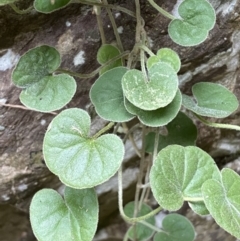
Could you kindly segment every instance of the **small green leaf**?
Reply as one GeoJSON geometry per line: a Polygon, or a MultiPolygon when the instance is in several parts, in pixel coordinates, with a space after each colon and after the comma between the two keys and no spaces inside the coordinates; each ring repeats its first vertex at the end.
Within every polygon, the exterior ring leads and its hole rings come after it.
{"type": "Polygon", "coordinates": [[[52,0],[54,1],[48,0],[35,0],[34,3],[34,8],[39,12],[46,13],[50,13],[65,7],[72,1],[70,0],[52,0]]]}
{"type": "Polygon", "coordinates": [[[172,211],[179,210],[182,206],[184,201],[189,201],[192,205],[203,202],[203,199],[201,189],[203,183],[209,179],[220,179],[220,173],[213,159],[205,152],[199,148],[194,146],[184,147],[176,145],[171,145],[161,150],[155,160],[150,172],[150,183],[154,197],[161,206],[165,209],[172,211]]]}
{"type": "Polygon", "coordinates": [[[92,86],[90,92],[90,97],[92,102],[96,109],[97,114],[103,119],[115,122],[124,122],[128,121],[134,117],[134,116],[127,111],[124,104],[124,98],[121,83],[122,76],[125,74],[128,69],[124,67],[118,67],[108,71],[99,77],[96,81],[92,86]]]}
{"type": "Polygon", "coordinates": [[[32,228],[35,235],[39,241],[51,241],[55,240],[60,241],[74,240],[83,241],[91,241],[93,238],[97,228],[98,218],[98,212],[99,212],[97,196],[94,189],[77,190],[66,187],[64,193],[64,200],[55,190],[49,189],[42,189],[35,194],[30,205],[30,219],[32,228]]]}
{"type": "Polygon", "coordinates": [[[178,90],[176,95],[171,103],[165,107],[156,110],[148,111],[140,109],[132,104],[125,98],[125,105],[127,110],[131,113],[138,116],[138,119],[144,124],[148,126],[155,127],[163,126],[167,124],[175,118],[180,109],[182,101],[182,97],[180,91],[178,90]]]}
{"type": "Polygon", "coordinates": [[[20,101],[26,106],[31,109],[43,112],[48,112],[56,110],[61,108],[67,104],[72,98],[75,93],[76,89],[76,83],[73,77],[66,74],[62,74],[55,76],[49,76],[42,78],[39,82],[35,83],[26,89],[21,92],[20,97],[20,101]]]}
{"type": "Polygon", "coordinates": [[[230,91],[223,86],[217,84],[206,82],[201,82],[196,84],[192,87],[192,91],[197,103],[196,103],[194,99],[186,95],[183,95],[183,106],[188,109],[199,115],[205,116],[209,117],[224,118],[228,116],[234,112],[238,107],[238,101],[235,95],[230,91]]]}
{"type": "Polygon", "coordinates": [[[0,6],[10,4],[8,3],[13,3],[17,1],[18,0],[0,0],[0,6]]]}
{"type": "MultiPolygon", "coordinates": [[[[134,231],[134,227],[130,227],[130,228],[128,231],[128,237],[132,240],[134,240],[134,232],[136,229],[136,237],[138,241],[145,241],[149,240],[152,236],[154,232],[153,230],[140,223],[137,223],[134,231]]],[[[124,211],[127,216],[129,217],[133,217],[134,213],[134,202],[130,202],[124,207],[124,211]]],[[[151,212],[152,210],[153,209],[149,206],[143,203],[140,210],[139,211],[137,217],[143,216],[151,212]]],[[[153,216],[145,220],[147,222],[154,226],[155,224],[155,220],[153,216]]]]}
{"type": "Polygon", "coordinates": [[[208,36],[209,31],[213,28],[216,20],[216,16],[215,11],[211,4],[205,0],[184,0],[180,5],[178,9],[179,14],[183,19],[175,19],[171,21],[168,28],[168,32],[171,39],[178,44],[184,46],[192,46],[197,45],[204,41],[208,36]]]}
{"type": "MultiPolygon", "coordinates": [[[[183,146],[195,145],[195,142],[197,138],[197,129],[195,125],[191,119],[188,116],[181,112],[179,112],[177,116],[169,123],[166,126],[168,132],[167,135],[161,135],[159,136],[159,140],[158,151],[168,146],[168,145],[177,144],[183,146]]],[[[151,153],[153,152],[154,147],[155,133],[151,132],[146,136],[146,152],[151,153]]]]}
{"type": "Polygon", "coordinates": [[[144,76],[141,71],[134,69],[127,71],[122,78],[122,82],[123,92],[125,96],[132,104],[141,109],[146,110],[155,110],[166,106],[172,102],[175,96],[178,89],[178,78],[175,71],[166,63],[157,63],[152,66],[149,70],[149,81],[146,82],[144,76]]]}
{"type": "Polygon", "coordinates": [[[222,176],[220,181],[216,180],[208,180],[203,184],[202,189],[205,204],[210,213],[218,224],[220,226],[228,232],[240,240],[240,234],[239,230],[240,224],[240,194],[239,190],[240,184],[240,178],[237,173],[230,169],[224,168],[221,172],[222,176]]]}
{"type": "Polygon", "coordinates": [[[106,134],[97,138],[89,137],[90,121],[90,117],[86,111],[75,108],[71,108],[63,111],[52,120],[45,135],[43,145],[43,152],[46,164],[51,171],[58,176],[63,183],[68,186],[79,189],[93,187],[106,181],[117,172],[123,159],[124,151],[124,146],[120,138],[113,134],[106,134]]]}
{"type": "MultiPolygon", "coordinates": [[[[100,47],[97,54],[97,61],[102,65],[104,64],[115,57],[121,54],[118,48],[114,46],[109,44],[105,44],[100,47]]],[[[101,75],[107,71],[116,67],[122,66],[122,61],[123,60],[119,59],[117,60],[103,68],[100,72],[100,76],[101,75]]]]}
{"type": "Polygon", "coordinates": [[[148,69],[152,67],[155,64],[159,62],[163,62],[170,65],[175,71],[176,73],[180,70],[181,64],[180,58],[179,57],[177,53],[171,49],[167,48],[162,48],[160,49],[159,49],[156,56],[151,56],[147,61],[147,67],[148,69]]]}
{"type": "Polygon", "coordinates": [[[65,74],[54,75],[54,71],[59,67],[60,63],[60,55],[56,49],[49,46],[44,45],[30,50],[21,57],[19,61],[12,74],[12,80],[15,85],[23,89],[20,95],[21,102],[29,108],[32,109],[44,112],[48,112],[60,109],[70,102],[72,98],[76,91],[76,83],[73,77],[65,74]]]}
{"type": "Polygon", "coordinates": [[[174,213],[166,216],[163,220],[162,224],[162,228],[164,232],[157,233],[154,237],[154,241],[193,241],[195,237],[195,233],[194,228],[192,224],[188,219],[181,215],[174,213]]]}

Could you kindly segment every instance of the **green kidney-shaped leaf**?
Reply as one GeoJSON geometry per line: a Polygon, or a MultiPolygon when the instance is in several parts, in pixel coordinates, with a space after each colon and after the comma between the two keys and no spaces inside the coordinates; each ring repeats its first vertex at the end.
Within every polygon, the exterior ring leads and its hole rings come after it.
{"type": "Polygon", "coordinates": [[[90,92],[90,97],[92,102],[95,107],[97,114],[104,119],[115,122],[124,122],[128,121],[134,117],[134,116],[127,111],[124,104],[124,98],[121,83],[122,76],[125,74],[128,69],[124,67],[118,67],[108,71],[99,77],[96,81],[92,86],[90,92]]]}
{"type": "Polygon", "coordinates": [[[182,97],[180,91],[178,90],[176,95],[171,103],[165,107],[156,110],[148,111],[143,110],[137,107],[132,104],[125,98],[125,105],[127,110],[131,113],[138,116],[138,119],[144,124],[148,126],[155,127],[163,126],[167,124],[175,118],[180,109],[182,101],[182,97]]]}
{"type": "MultiPolygon", "coordinates": [[[[120,50],[116,47],[112,45],[108,44],[105,44],[100,47],[97,54],[97,61],[102,65],[104,64],[115,57],[119,55],[120,55],[120,50]]],[[[102,70],[101,68],[100,75],[101,75],[107,71],[116,67],[122,66],[122,61],[123,60],[119,59],[117,60],[103,68],[102,70]]]]}
{"type": "Polygon", "coordinates": [[[238,107],[238,101],[235,95],[223,86],[217,84],[206,82],[201,82],[196,84],[192,87],[192,91],[196,101],[192,98],[186,95],[183,95],[183,106],[188,109],[199,115],[203,116],[220,118],[224,118],[228,116],[234,112],[238,107]]]}
{"type": "Polygon", "coordinates": [[[202,189],[205,204],[210,213],[218,224],[224,229],[231,234],[239,239],[240,239],[240,234],[239,230],[240,224],[240,179],[239,175],[230,169],[224,168],[221,172],[222,176],[221,181],[215,180],[208,180],[203,184],[202,189]]]}
{"type": "Polygon", "coordinates": [[[43,145],[43,152],[46,164],[50,170],[57,175],[58,175],[61,181],[68,186],[81,189],[95,186],[106,181],[117,172],[123,159],[124,151],[124,147],[120,138],[113,134],[106,134],[97,138],[89,137],[90,122],[90,118],[87,112],[76,108],[71,108],[63,111],[52,120],[45,135],[43,145]]]}
{"type": "Polygon", "coordinates": [[[195,233],[194,228],[192,224],[188,219],[181,215],[174,213],[167,215],[163,220],[162,224],[162,228],[164,232],[160,232],[155,235],[154,237],[154,241],[193,241],[195,237],[195,233]]]}
{"type": "Polygon", "coordinates": [[[172,102],[175,96],[178,89],[178,78],[175,71],[166,63],[157,63],[152,66],[149,70],[149,81],[145,82],[144,76],[141,71],[134,69],[127,71],[122,78],[122,82],[123,92],[125,96],[132,104],[141,109],[146,110],[155,110],[166,106],[172,102]]]}
{"type": "Polygon", "coordinates": [[[203,183],[209,179],[220,179],[220,173],[213,159],[205,152],[199,148],[194,146],[184,147],[176,145],[171,145],[161,150],[155,160],[150,172],[150,183],[154,197],[160,205],[165,209],[173,211],[180,209],[184,201],[190,201],[192,204],[202,202],[203,200],[201,189],[203,183]]]}
{"type": "Polygon", "coordinates": [[[12,80],[15,85],[21,88],[24,88],[20,95],[21,102],[29,108],[32,109],[44,112],[47,112],[57,110],[65,106],[72,98],[76,91],[76,84],[74,78],[66,74],[53,75],[54,71],[59,67],[60,63],[60,55],[56,49],[49,46],[43,45],[30,50],[21,57],[19,61],[12,74],[12,80]]]}
{"type": "Polygon", "coordinates": [[[62,74],[55,76],[50,76],[42,78],[40,81],[32,85],[26,89],[21,92],[20,97],[20,101],[26,106],[31,109],[43,112],[48,112],[53,111],[59,109],[63,107],[71,100],[74,95],[76,91],[76,83],[73,77],[66,74],[62,74]]]}
{"type": "MultiPolygon", "coordinates": [[[[134,240],[134,233],[136,230],[136,237],[138,241],[146,241],[150,239],[154,232],[151,228],[147,227],[144,225],[140,223],[137,223],[134,231],[134,227],[130,227],[130,228],[128,231],[128,237],[132,240],[134,240]]],[[[133,217],[134,213],[134,202],[130,202],[124,207],[124,211],[127,216],[129,217],[133,217]]],[[[137,217],[143,216],[151,212],[152,210],[153,209],[149,206],[143,203],[138,213],[137,217]]],[[[145,220],[148,224],[149,223],[154,226],[155,224],[155,220],[153,216],[145,220]]]]}
{"type": "Polygon", "coordinates": [[[184,0],[180,5],[178,9],[179,14],[183,19],[175,19],[171,21],[168,28],[168,32],[171,39],[178,44],[184,46],[192,46],[197,45],[204,41],[208,36],[209,31],[213,28],[216,20],[216,16],[215,11],[211,4],[206,0],[184,0]]]}
{"type": "Polygon", "coordinates": [[[180,58],[179,57],[177,53],[171,49],[167,48],[162,48],[160,49],[159,49],[156,56],[151,56],[147,61],[147,65],[148,69],[152,67],[155,64],[159,62],[163,62],[170,65],[175,71],[176,73],[180,70],[181,64],[180,58]]]}
{"type": "Polygon", "coordinates": [[[58,10],[65,7],[66,6],[72,1],[70,0],[35,0],[34,3],[34,8],[39,12],[46,13],[50,13],[54,11],[58,10]]]}
{"type": "Polygon", "coordinates": [[[31,49],[27,52],[21,57],[12,74],[12,80],[15,85],[21,88],[25,88],[35,83],[40,81],[43,77],[50,76],[60,65],[61,60],[59,52],[55,48],[45,45],[31,49]]]}
{"type": "MultiPolygon", "coordinates": [[[[195,145],[195,142],[197,138],[197,129],[195,125],[191,119],[188,116],[181,112],[179,112],[177,116],[169,123],[166,125],[167,131],[167,135],[161,135],[159,136],[159,140],[158,151],[168,146],[168,145],[177,144],[183,146],[191,146],[195,145]]],[[[154,147],[155,133],[151,132],[146,136],[146,151],[152,154],[154,147]]]]}
{"type": "Polygon", "coordinates": [[[51,241],[55,240],[60,241],[72,240],[85,241],[90,241],[92,240],[97,228],[98,218],[98,212],[99,212],[97,196],[94,189],[89,189],[77,190],[66,187],[64,193],[64,199],[55,190],[49,189],[42,189],[35,194],[30,205],[30,219],[32,228],[35,235],[39,241],[51,241]]]}
{"type": "Polygon", "coordinates": [[[10,4],[8,3],[13,3],[17,1],[18,0],[0,0],[0,6],[10,4]]]}

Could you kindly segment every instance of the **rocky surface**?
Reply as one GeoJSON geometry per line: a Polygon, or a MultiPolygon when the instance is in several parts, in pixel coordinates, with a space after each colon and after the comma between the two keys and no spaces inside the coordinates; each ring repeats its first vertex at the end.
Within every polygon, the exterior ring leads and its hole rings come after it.
{"type": "MultiPolygon", "coordinates": [[[[96,56],[97,50],[101,44],[100,37],[97,26],[96,17],[92,12],[92,8],[77,4],[71,4],[66,8],[49,15],[32,12],[25,15],[18,15],[8,6],[0,7],[0,74],[1,78],[0,87],[0,103],[11,105],[20,105],[19,98],[20,89],[16,88],[11,82],[11,72],[20,56],[30,48],[44,44],[55,46],[62,55],[62,67],[68,69],[82,73],[89,73],[97,67],[96,56]]],[[[42,140],[47,127],[54,115],[39,113],[33,111],[5,106],[0,106],[0,241],[34,241],[29,224],[28,215],[28,206],[32,196],[36,191],[44,187],[59,188],[61,185],[56,177],[47,170],[42,157],[42,140]]],[[[180,74],[180,86],[184,92],[190,94],[192,84],[201,81],[208,81],[224,84],[240,98],[240,63],[240,2],[236,0],[211,0],[216,10],[217,16],[217,21],[216,25],[205,42],[197,47],[187,48],[178,46],[171,41],[167,34],[167,25],[169,21],[156,12],[146,1],[142,1],[142,15],[146,23],[145,27],[154,51],[162,47],[171,47],[181,55],[183,65],[180,74]]],[[[235,160],[239,156],[240,144],[238,132],[227,130],[219,130],[208,128],[197,122],[199,130],[198,145],[211,154],[219,164],[235,160]]],[[[109,182],[97,188],[101,209],[101,224],[108,223],[106,219],[117,210],[117,195],[116,180],[114,176],[109,182]]],[[[118,27],[122,27],[122,39],[125,50],[131,50],[134,42],[135,19],[125,14],[114,10],[114,14],[118,27]]],[[[132,150],[128,150],[126,160],[130,163],[125,170],[125,201],[133,199],[134,184],[136,180],[137,168],[137,159],[132,150]]],[[[77,79],[78,85],[78,90],[72,102],[67,107],[77,107],[88,109],[89,105],[88,91],[95,78],[89,79],[77,79]]],[[[106,11],[101,11],[108,43],[115,42],[111,25],[107,17],[106,11]]],[[[159,0],[155,2],[173,13],[179,1],[167,1],[159,0]]],[[[240,124],[239,111],[223,121],[234,124],[240,124]]],[[[134,11],[134,2],[121,0],[123,1],[111,1],[134,11]]],[[[97,118],[92,126],[93,132],[101,128],[104,123],[97,118]]],[[[20,8],[26,8],[31,1],[19,1],[20,8]]],[[[213,235],[211,240],[234,240],[213,235]]],[[[201,240],[208,240],[202,237],[201,240]]]]}

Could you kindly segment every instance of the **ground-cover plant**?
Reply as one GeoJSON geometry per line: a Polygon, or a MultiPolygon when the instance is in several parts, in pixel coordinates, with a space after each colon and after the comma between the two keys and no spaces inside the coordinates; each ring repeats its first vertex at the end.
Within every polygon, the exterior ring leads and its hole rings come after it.
{"type": "MultiPolygon", "coordinates": [[[[35,0],[33,6],[35,10],[44,13],[50,13],[75,2],[92,5],[97,17],[102,43],[96,57],[101,66],[90,75],[76,73],[66,70],[60,69],[61,61],[60,55],[54,47],[43,45],[30,50],[21,57],[12,74],[12,82],[22,89],[19,100],[30,109],[43,112],[59,110],[70,102],[76,90],[76,84],[73,75],[83,78],[100,74],[90,90],[90,99],[98,115],[109,122],[105,127],[92,136],[89,133],[91,122],[89,114],[84,110],[77,108],[70,108],[60,112],[49,125],[43,141],[43,154],[47,166],[66,186],[63,198],[55,190],[43,189],[35,194],[30,205],[30,219],[34,234],[39,241],[62,240],[91,241],[96,231],[98,220],[98,204],[94,187],[106,181],[118,172],[119,186],[119,211],[124,220],[131,225],[124,238],[139,241],[148,240],[154,236],[154,241],[192,241],[195,237],[193,225],[184,217],[175,213],[169,214],[164,218],[161,229],[155,226],[154,216],[163,209],[174,211],[180,209],[186,200],[193,211],[200,215],[210,214],[221,227],[236,237],[240,238],[239,230],[240,224],[240,177],[232,170],[224,168],[220,171],[214,161],[206,152],[195,146],[197,130],[191,119],[180,110],[182,106],[205,124],[214,127],[240,130],[240,127],[227,124],[211,123],[205,117],[223,118],[232,114],[238,107],[238,99],[222,85],[205,82],[195,84],[192,88],[193,97],[183,94],[178,87],[178,72],[181,67],[181,61],[177,53],[171,49],[161,48],[154,55],[149,46],[140,9],[140,0],[135,0],[136,12],[117,6],[108,4],[107,0],[72,1],[68,0],[35,0]],[[124,142],[129,137],[140,158],[138,182],[136,188],[135,200],[123,207],[122,176],[121,164],[124,156],[124,142]],[[136,19],[136,43],[132,50],[125,51],[117,31],[111,9],[125,12],[136,19]],[[106,42],[100,14],[102,8],[107,10],[118,44],[114,46],[106,42]],[[137,128],[142,130],[142,146],[140,150],[136,147],[131,133],[137,128]],[[151,192],[160,206],[154,210],[145,202],[151,192]],[[122,141],[116,134],[120,126],[124,128],[126,136],[122,141]],[[139,123],[130,129],[125,124],[134,118],[138,118],[139,123]],[[146,155],[150,155],[152,160],[146,169],[146,155]],[[140,69],[133,67],[140,61],[140,69]],[[115,133],[108,133],[113,128],[115,133]],[[164,129],[168,134],[161,134],[164,129]]],[[[174,16],[164,10],[152,0],[147,1],[162,14],[171,20],[168,30],[170,38],[179,45],[192,46],[202,43],[208,36],[215,23],[215,12],[208,0],[183,0],[178,9],[180,18],[174,16]]],[[[8,4],[19,13],[30,11],[32,7],[26,10],[19,10],[12,0],[0,0],[0,5],[8,4]]]]}

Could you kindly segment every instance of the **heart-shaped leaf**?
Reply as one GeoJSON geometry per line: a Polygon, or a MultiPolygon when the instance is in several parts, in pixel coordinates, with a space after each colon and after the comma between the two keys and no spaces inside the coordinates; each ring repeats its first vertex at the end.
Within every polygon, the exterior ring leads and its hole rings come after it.
{"type": "MultiPolygon", "coordinates": [[[[128,235],[129,239],[134,240],[134,235],[136,232],[136,239],[139,241],[146,241],[150,239],[154,232],[155,231],[148,227],[140,223],[138,223],[135,225],[135,229],[134,227],[130,227],[130,228],[128,231],[128,235]]],[[[127,216],[129,217],[133,217],[134,213],[134,202],[130,202],[124,207],[124,211],[127,216]]],[[[143,216],[151,212],[152,210],[153,209],[149,206],[143,203],[138,213],[137,217],[143,216]]],[[[146,222],[152,224],[150,225],[155,225],[155,220],[153,216],[145,220],[146,222]]]]}
{"type": "Polygon", "coordinates": [[[144,124],[148,126],[155,127],[163,126],[167,124],[175,118],[180,109],[182,101],[182,97],[180,91],[178,90],[176,95],[172,102],[170,104],[165,107],[156,110],[148,111],[140,109],[132,104],[125,98],[125,105],[127,110],[131,113],[138,116],[138,119],[144,124]]]}
{"type": "Polygon", "coordinates": [[[39,0],[35,0],[34,3],[34,8],[39,12],[46,13],[50,13],[65,7],[66,6],[72,1],[70,0],[39,0]]]}
{"type": "Polygon", "coordinates": [[[55,190],[49,189],[42,189],[35,194],[30,205],[30,219],[32,228],[35,235],[39,241],[51,241],[55,240],[60,241],[72,240],[85,241],[90,241],[92,240],[97,228],[98,218],[98,210],[99,212],[97,196],[94,189],[89,189],[77,190],[66,187],[64,193],[64,200],[55,190]]]}
{"type": "MultiPolygon", "coordinates": [[[[197,129],[194,123],[193,122],[188,116],[181,112],[179,112],[177,116],[169,123],[166,125],[167,131],[167,135],[161,135],[159,136],[159,140],[158,151],[168,146],[168,145],[177,144],[183,146],[195,145],[195,142],[197,138],[197,129]]],[[[146,152],[151,153],[153,152],[154,147],[155,133],[151,132],[146,136],[146,152]]]]}
{"type": "Polygon", "coordinates": [[[150,172],[150,183],[154,197],[161,206],[165,209],[172,211],[180,209],[185,201],[191,202],[192,204],[203,202],[203,199],[201,189],[202,185],[206,180],[211,179],[220,180],[220,173],[213,159],[205,152],[199,148],[194,146],[184,147],[176,145],[171,145],[161,150],[155,160],[150,172]]]}
{"type": "Polygon", "coordinates": [[[195,237],[195,233],[194,228],[192,224],[188,219],[181,215],[174,213],[167,215],[163,220],[162,224],[162,228],[164,232],[160,232],[155,235],[154,237],[154,241],[193,241],[195,237]]]}
{"type": "Polygon", "coordinates": [[[76,108],[72,108],[63,111],[52,120],[45,135],[43,145],[43,152],[47,167],[55,174],[58,175],[61,181],[68,186],[81,189],[95,186],[106,181],[117,172],[123,159],[124,151],[124,146],[120,138],[113,134],[106,134],[99,137],[100,138],[89,137],[90,122],[90,118],[87,112],[76,108]]]}
{"type": "Polygon", "coordinates": [[[180,58],[179,57],[177,53],[171,49],[167,48],[163,48],[159,49],[156,56],[151,56],[147,61],[147,68],[149,69],[155,64],[159,62],[163,62],[170,65],[175,71],[176,73],[180,70],[181,64],[180,58]]]}
{"type": "Polygon", "coordinates": [[[231,234],[239,239],[240,239],[240,234],[239,230],[240,224],[240,194],[239,190],[240,184],[240,179],[239,175],[230,169],[225,168],[221,171],[222,177],[220,181],[216,180],[208,180],[203,184],[202,189],[205,204],[210,213],[218,224],[224,229],[231,234]]]}
{"type": "Polygon", "coordinates": [[[213,28],[215,23],[216,19],[215,11],[211,4],[206,0],[184,0],[180,5],[178,9],[179,14],[183,19],[175,19],[171,21],[168,28],[168,32],[171,39],[178,44],[184,46],[192,46],[197,45],[204,41],[208,36],[209,31],[213,28]]]}
{"type": "Polygon", "coordinates": [[[10,4],[8,3],[13,3],[17,1],[18,0],[0,0],[0,6],[10,4]]]}
{"type": "Polygon", "coordinates": [[[96,81],[92,86],[90,92],[90,97],[92,102],[95,107],[97,114],[104,119],[115,122],[124,122],[128,121],[134,117],[134,116],[127,111],[124,104],[124,99],[121,82],[122,77],[128,69],[124,67],[118,67],[108,71],[99,77],[96,81]]]}
{"type": "Polygon", "coordinates": [[[12,80],[15,85],[21,88],[24,88],[20,95],[21,102],[29,108],[32,109],[44,112],[48,112],[56,110],[61,108],[65,106],[72,98],[76,91],[76,83],[74,79],[70,76],[66,74],[53,75],[53,72],[59,67],[60,63],[60,55],[56,49],[49,46],[44,45],[30,50],[21,57],[19,61],[12,74],[12,80]]]}
{"type": "Polygon", "coordinates": [[[122,78],[122,82],[123,92],[125,96],[132,104],[141,109],[146,110],[155,110],[166,106],[172,102],[175,96],[178,89],[178,78],[175,71],[166,63],[157,63],[150,68],[148,72],[150,81],[146,81],[141,71],[133,69],[126,72],[122,78]]]}
{"type": "Polygon", "coordinates": [[[197,104],[194,99],[186,95],[183,95],[183,106],[188,109],[199,115],[205,116],[209,117],[224,118],[228,116],[234,112],[238,107],[238,101],[235,95],[223,86],[217,84],[206,82],[202,82],[195,84],[192,88],[192,92],[197,102],[197,104]]]}
{"type": "MultiPolygon", "coordinates": [[[[97,61],[102,65],[104,64],[115,57],[119,55],[120,55],[120,50],[116,47],[112,45],[108,44],[105,44],[100,47],[97,54],[97,61]]],[[[103,68],[102,70],[101,68],[100,75],[101,75],[107,71],[116,67],[122,66],[122,61],[123,60],[119,59],[117,60],[103,68]]]]}

